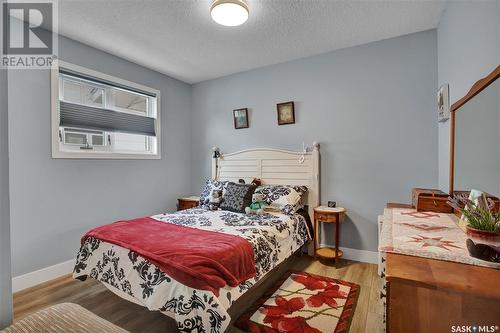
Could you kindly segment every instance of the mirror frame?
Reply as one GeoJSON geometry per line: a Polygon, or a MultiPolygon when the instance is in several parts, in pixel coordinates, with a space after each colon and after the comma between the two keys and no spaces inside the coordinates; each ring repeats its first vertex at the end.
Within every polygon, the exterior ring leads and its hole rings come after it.
{"type": "Polygon", "coordinates": [[[453,196],[454,190],[454,170],[455,148],[455,112],[461,107],[474,97],[500,77],[500,65],[498,65],[492,72],[483,78],[474,83],[471,88],[466,95],[457,101],[451,106],[450,111],[450,158],[449,181],[449,194],[453,196]]]}

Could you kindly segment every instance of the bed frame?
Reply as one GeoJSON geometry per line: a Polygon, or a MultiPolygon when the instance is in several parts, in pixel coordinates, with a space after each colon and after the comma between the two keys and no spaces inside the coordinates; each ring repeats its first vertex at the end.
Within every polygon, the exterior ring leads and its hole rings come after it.
{"type": "MultiPolygon", "coordinates": [[[[308,192],[303,199],[302,203],[308,207],[309,216],[312,218],[315,215],[313,209],[320,205],[320,155],[319,144],[314,142],[312,148],[307,151],[297,152],[286,150],[267,148],[258,148],[245,150],[227,154],[222,154],[217,146],[213,148],[214,153],[212,163],[212,178],[219,180],[228,180],[236,182],[240,179],[244,179],[246,183],[250,183],[254,178],[260,178],[263,184],[302,185],[308,187],[308,192]]],[[[308,252],[312,254],[312,244],[309,244],[308,252]]]]}
{"type": "MultiPolygon", "coordinates": [[[[264,148],[250,149],[228,154],[221,154],[219,149],[214,146],[214,157],[212,163],[212,179],[237,181],[243,178],[248,184],[255,178],[260,178],[263,184],[301,185],[308,187],[308,192],[304,197],[302,203],[308,207],[309,216],[314,217],[313,210],[320,202],[320,159],[319,144],[314,142],[312,148],[299,152],[276,149],[264,148]]],[[[239,316],[246,305],[253,303],[253,292],[261,286],[273,276],[280,277],[291,261],[292,256],[281,263],[266,274],[231,306],[228,311],[232,312],[232,323],[239,316]]],[[[115,294],[124,299],[144,307],[145,306],[126,293],[103,282],[101,283],[115,294]]],[[[308,254],[313,255],[312,241],[308,247],[308,254]]],[[[298,249],[294,255],[302,250],[298,249]]]]}

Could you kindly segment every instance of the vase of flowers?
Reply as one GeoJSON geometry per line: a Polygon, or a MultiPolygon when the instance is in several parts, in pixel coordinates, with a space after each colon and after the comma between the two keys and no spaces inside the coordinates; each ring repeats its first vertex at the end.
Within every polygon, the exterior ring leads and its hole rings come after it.
{"type": "Polygon", "coordinates": [[[468,237],[466,244],[469,253],[472,257],[494,263],[500,263],[500,212],[495,212],[494,207],[494,202],[483,194],[475,200],[471,200],[464,195],[457,195],[449,198],[448,203],[454,208],[462,213],[462,218],[467,222],[466,229],[466,233],[468,237]]]}

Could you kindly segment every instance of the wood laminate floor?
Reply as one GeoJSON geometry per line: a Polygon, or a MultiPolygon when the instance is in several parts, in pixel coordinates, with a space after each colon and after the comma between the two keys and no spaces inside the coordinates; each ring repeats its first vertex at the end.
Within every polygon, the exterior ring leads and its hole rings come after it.
{"type": "MultiPolygon", "coordinates": [[[[154,333],[159,332],[178,332],[173,320],[158,312],[152,312],[140,306],[122,299],[111,292],[101,284],[90,278],[83,282],[74,279],[70,276],[65,276],[19,292],[14,294],[14,318],[18,320],[31,313],[51,305],[64,302],[70,302],[78,304],[113,323],[133,333],[138,332],[154,333]]],[[[234,321],[240,314],[266,291],[286,270],[291,269],[337,278],[357,283],[361,286],[359,299],[351,326],[350,333],[365,332],[375,333],[383,331],[383,305],[379,297],[381,285],[381,280],[377,274],[377,266],[373,264],[362,263],[344,260],[339,260],[336,265],[319,261],[305,255],[293,257],[252,293],[245,295],[233,305],[229,312],[234,321]]],[[[242,332],[231,324],[227,332],[235,332],[240,333],[242,332]]]]}

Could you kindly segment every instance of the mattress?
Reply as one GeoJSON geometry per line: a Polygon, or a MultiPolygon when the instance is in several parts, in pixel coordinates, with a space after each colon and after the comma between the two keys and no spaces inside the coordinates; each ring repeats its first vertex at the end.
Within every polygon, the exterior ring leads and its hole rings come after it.
{"type": "MultiPolygon", "coordinates": [[[[159,311],[176,320],[178,328],[182,331],[213,332],[224,332],[231,320],[227,311],[232,304],[266,274],[299,249],[312,238],[307,218],[302,214],[288,215],[276,212],[266,213],[262,216],[241,214],[222,210],[212,211],[201,208],[194,208],[170,214],[160,214],[151,217],[159,221],[195,228],[239,236],[249,241],[254,250],[257,276],[248,280],[235,287],[226,286],[220,290],[218,298],[210,291],[191,288],[173,279],[145,258],[125,248],[93,238],[86,239],[78,254],[74,272],[74,278],[84,279],[89,276],[101,282],[111,290],[123,298],[146,307],[150,310],[159,311]]],[[[179,238],[179,242],[185,241],[179,238]]]]}

